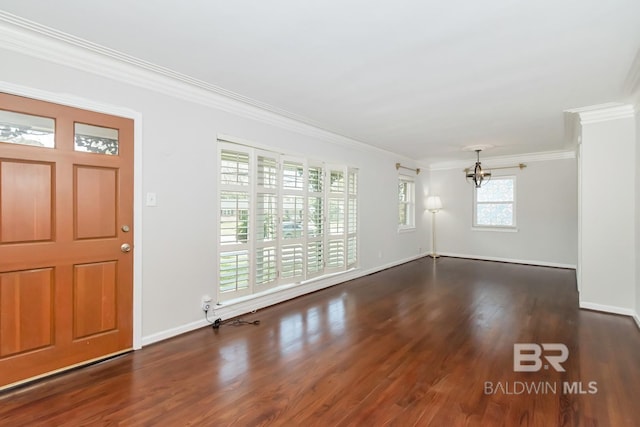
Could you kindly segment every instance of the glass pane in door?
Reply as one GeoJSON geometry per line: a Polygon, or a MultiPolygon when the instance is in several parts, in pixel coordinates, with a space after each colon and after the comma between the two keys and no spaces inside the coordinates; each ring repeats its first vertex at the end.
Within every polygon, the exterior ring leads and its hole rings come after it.
{"type": "Polygon", "coordinates": [[[50,118],[0,110],[0,142],[48,148],[55,148],[55,120],[50,118]]]}
{"type": "Polygon", "coordinates": [[[85,152],[109,155],[118,155],[119,145],[118,134],[118,130],[104,127],[78,123],[74,123],[75,130],[74,147],[75,151],[85,152]]]}

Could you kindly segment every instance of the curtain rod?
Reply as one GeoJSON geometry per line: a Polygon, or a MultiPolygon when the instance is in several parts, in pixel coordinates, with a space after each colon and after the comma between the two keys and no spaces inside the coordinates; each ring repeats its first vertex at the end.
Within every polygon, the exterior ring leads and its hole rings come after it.
{"type": "MultiPolygon", "coordinates": [[[[507,169],[511,169],[518,168],[521,170],[527,167],[527,165],[523,163],[514,166],[496,167],[490,168],[492,167],[487,167],[483,168],[484,170],[493,171],[491,170],[507,169]]],[[[464,169],[464,172],[467,173],[473,170],[474,169],[469,167],[464,169]]]]}
{"type": "Polygon", "coordinates": [[[395,166],[398,171],[401,168],[408,170],[415,171],[417,175],[418,174],[419,174],[421,169],[419,168],[412,168],[406,167],[400,164],[401,163],[396,163],[395,166]]]}

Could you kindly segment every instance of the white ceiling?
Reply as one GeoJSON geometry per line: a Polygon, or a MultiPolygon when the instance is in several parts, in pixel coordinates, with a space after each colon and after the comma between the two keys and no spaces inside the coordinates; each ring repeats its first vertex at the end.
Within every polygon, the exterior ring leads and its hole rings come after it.
{"type": "Polygon", "coordinates": [[[213,84],[330,131],[428,163],[475,157],[462,147],[483,144],[496,146],[484,155],[493,156],[571,149],[564,140],[563,110],[611,102],[626,102],[631,96],[627,77],[640,47],[640,0],[538,0],[532,1],[478,0],[326,0],[313,2],[301,0],[137,0],[88,1],[84,0],[0,0],[2,10],[213,84]]]}

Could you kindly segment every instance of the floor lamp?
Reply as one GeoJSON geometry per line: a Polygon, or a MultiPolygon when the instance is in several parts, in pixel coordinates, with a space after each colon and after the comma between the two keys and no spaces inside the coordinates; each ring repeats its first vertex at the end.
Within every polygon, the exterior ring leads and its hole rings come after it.
{"type": "Polygon", "coordinates": [[[435,223],[436,214],[442,207],[442,203],[439,196],[429,196],[426,201],[426,207],[432,214],[432,252],[428,255],[434,259],[440,256],[436,252],[436,221],[435,223]]]}

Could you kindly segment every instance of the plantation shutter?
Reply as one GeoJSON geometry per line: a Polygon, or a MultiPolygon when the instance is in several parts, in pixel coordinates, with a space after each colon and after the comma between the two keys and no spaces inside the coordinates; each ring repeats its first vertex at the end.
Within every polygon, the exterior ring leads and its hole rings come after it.
{"type": "Polygon", "coordinates": [[[357,196],[358,190],[358,177],[357,170],[353,169],[348,169],[348,184],[347,189],[348,193],[347,198],[347,252],[346,256],[347,268],[353,268],[357,266],[358,258],[357,238],[358,218],[358,200],[357,196]]]}
{"type": "Polygon", "coordinates": [[[280,285],[294,284],[357,266],[358,254],[357,242],[358,212],[357,195],[358,191],[357,170],[340,165],[329,166],[323,163],[285,155],[241,144],[219,140],[218,157],[219,180],[218,185],[218,255],[216,260],[218,273],[217,302],[222,302],[275,288],[280,285]]]}
{"type": "Polygon", "coordinates": [[[250,225],[251,194],[250,163],[251,154],[249,150],[244,150],[240,147],[221,144],[219,160],[220,182],[218,219],[219,227],[219,255],[218,259],[219,273],[219,280],[218,293],[226,298],[243,296],[251,293],[251,271],[250,240],[252,232],[250,225]]]}
{"type": "Polygon", "coordinates": [[[307,230],[306,251],[306,277],[307,279],[319,276],[324,273],[325,259],[325,244],[324,240],[325,228],[325,200],[324,196],[325,184],[325,176],[324,167],[320,164],[310,164],[308,168],[307,217],[306,230],[307,230]]]}
{"type": "Polygon", "coordinates": [[[327,227],[327,234],[326,241],[327,249],[326,272],[333,272],[342,271],[346,269],[346,261],[345,257],[346,243],[346,219],[347,197],[347,173],[345,167],[330,166],[328,170],[327,227]]]}
{"type": "Polygon", "coordinates": [[[278,210],[279,200],[279,157],[273,153],[255,150],[257,171],[256,175],[255,230],[255,283],[256,291],[268,289],[278,284],[278,240],[279,214],[278,210]]]}
{"type": "Polygon", "coordinates": [[[280,277],[287,282],[295,282],[304,279],[305,241],[306,208],[305,191],[307,185],[304,160],[291,157],[282,156],[281,179],[280,232],[280,277]]]}

